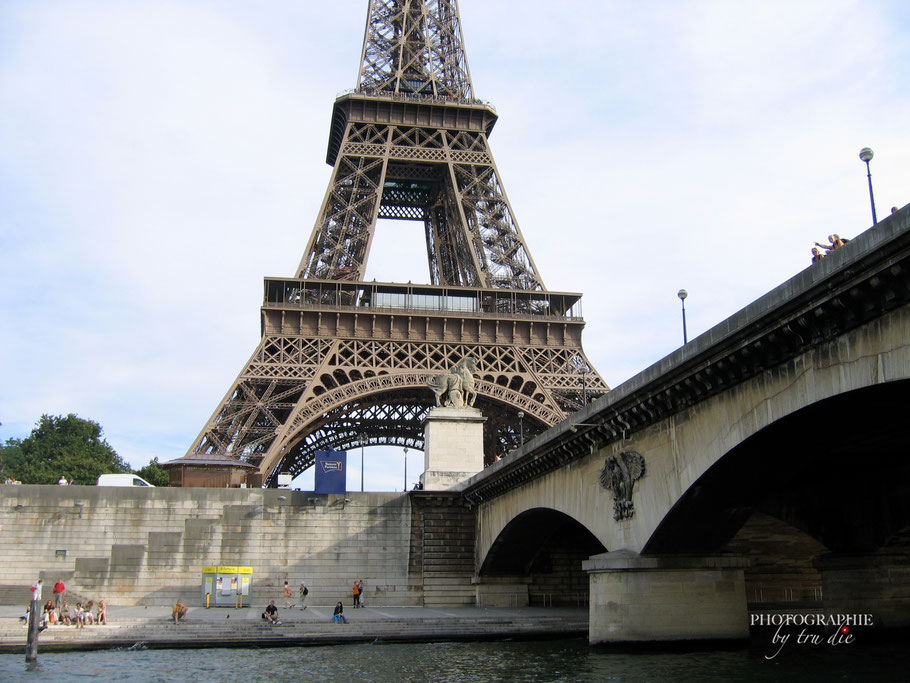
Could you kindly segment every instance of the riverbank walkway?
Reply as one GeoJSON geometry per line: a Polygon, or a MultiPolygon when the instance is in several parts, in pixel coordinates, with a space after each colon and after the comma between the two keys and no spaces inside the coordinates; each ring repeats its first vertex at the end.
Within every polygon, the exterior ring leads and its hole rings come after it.
{"type": "MultiPolygon", "coordinates": [[[[77,627],[52,624],[39,635],[39,652],[130,647],[163,648],[304,646],[372,642],[426,642],[515,639],[542,639],[586,637],[588,632],[588,609],[569,607],[535,608],[440,607],[367,607],[355,610],[346,605],[347,625],[332,622],[334,606],[308,605],[307,610],[279,608],[281,625],[271,625],[261,618],[265,605],[240,609],[189,607],[186,620],[175,625],[169,606],[109,606],[107,610],[109,624],[77,627]]],[[[19,619],[25,607],[0,606],[0,653],[18,653],[24,651],[27,634],[26,625],[19,619]]]]}

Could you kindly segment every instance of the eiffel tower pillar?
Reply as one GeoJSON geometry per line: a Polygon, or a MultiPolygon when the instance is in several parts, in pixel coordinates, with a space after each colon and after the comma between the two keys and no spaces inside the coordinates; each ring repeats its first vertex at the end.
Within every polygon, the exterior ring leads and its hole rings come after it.
{"type": "Polygon", "coordinates": [[[477,360],[476,407],[483,413],[483,459],[488,463],[518,445],[520,427],[529,439],[609,389],[582,352],[581,294],[550,291],[545,287],[518,226],[487,142],[498,116],[491,105],[475,98],[464,51],[456,0],[370,0],[357,89],[335,100],[326,158],[334,171],[304,254],[294,278],[265,278],[261,342],[182,460],[206,462],[215,454],[256,466],[267,483],[273,485],[278,473],[298,474],[313,465],[315,450],[382,444],[424,448],[422,424],[435,401],[426,380],[468,356],[477,360]],[[425,285],[366,282],[366,263],[378,219],[422,221],[432,282],[425,285]]]}

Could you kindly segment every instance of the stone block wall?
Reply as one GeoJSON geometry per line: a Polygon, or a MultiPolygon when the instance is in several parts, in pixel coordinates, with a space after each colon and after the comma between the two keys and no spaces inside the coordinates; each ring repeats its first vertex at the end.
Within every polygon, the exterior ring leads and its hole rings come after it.
{"type": "Polygon", "coordinates": [[[285,579],[295,588],[304,581],[310,590],[310,604],[349,603],[353,581],[364,580],[366,604],[423,605],[423,579],[419,563],[409,572],[412,551],[412,504],[407,494],[349,493],[345,496],[271,489],[134,488],[0,485],[0,567],[0,601],[16,604],[26,601],[29,586],[40,576],[50,586],[61,576],[75,595],[117,604],[171,605],[178,597],[191,604],[201,604],[201,567],[212,565],[253,566],[252,605],[279,599],[285,579]]]}

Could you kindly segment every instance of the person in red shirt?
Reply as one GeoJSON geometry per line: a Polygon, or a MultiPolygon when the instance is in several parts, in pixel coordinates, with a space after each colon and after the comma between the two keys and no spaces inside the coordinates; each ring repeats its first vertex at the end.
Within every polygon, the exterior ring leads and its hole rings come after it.
{"type": "Polygon", "coordinates": [[[62,579],[58,579],[57,583],[55,584],[53,589],[53,593],[55,608],[59,609],[62,600],[63,600],[65,593],[65,585],[62,579]]]}

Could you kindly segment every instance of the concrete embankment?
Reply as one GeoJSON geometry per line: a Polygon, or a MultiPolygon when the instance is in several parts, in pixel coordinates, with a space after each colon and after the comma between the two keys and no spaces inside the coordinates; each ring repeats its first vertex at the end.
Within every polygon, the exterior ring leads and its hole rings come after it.
{"type": "Polygon", "coordinates": [[[351,596],[351,584],[363,579],[370,606],[467,606],[476,602],[473,513],[457,494],[441,492],[319,494],[275,489],[234,489],[0,485],[0,531],[4,540],[0,555],[4,570],[0,582],[0,605],[23,605],[29,598],[28,587],[41,577],[47,587],[63,579],[70,594],[115,605],[171,605],[179,598],[190,604],[202,598],[204,566],[252,567],[251,597],[255,605],[280,596],[285,580],[296,590],[300,582],[308,585],[310,601],[326,604],[351,596]]]}
{"type": "MultiPolygon", "coordinates": [[[[462,607],[439,609],[417,607],[347,608],[348,625],[332,623],[333,606],[313,606],[280,610],[281,625],[270,625],[261,619],[262,607],[240,609],[190,608],[185,622],[173,624],[168,607],[108,607],[109,624],[78,629],[72,626],[51,625],[40,634],[38,652],[134,647],[161,648],[312,646],[367,642],[416,642],[587,637],[589,612],[583,608],[484,608],[462,607]]],[[[0,607],[0,653],[18,653],[24,650],[27,630],[18,617],[20,610],[0,607]]]]}

